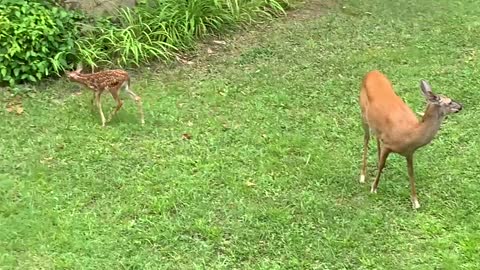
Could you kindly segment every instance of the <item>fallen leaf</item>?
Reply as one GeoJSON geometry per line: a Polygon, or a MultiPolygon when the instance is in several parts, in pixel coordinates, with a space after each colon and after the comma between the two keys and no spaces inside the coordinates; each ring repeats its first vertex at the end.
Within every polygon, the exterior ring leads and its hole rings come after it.
{"type": "Polygon", "coordinates": [[[47,157],[43,158],[40,162],[43,164],[46,164],[53,160],[53,157],[47,157]]]}
{"type": "Polygon", "coordinates": [[[176,60],[182,63],[182,64],[186,64],[191,65],[195,63],[192,61],[187,60],[182,58],[178,56],[176,56],[176,60]]]}
{"type": "Polygon", "coordinates": [[[213,40],[213,43],[221,45],[226,45],[226,42],[224,41],[217,40],[213,40]]]}
{"type": "Polygon", "coordinates": [[[24,111],[24,109],[22,105],[22,101],[18,98],[15,98],[9,102],[8,103],[6,107],[7,112],[11,113],[15,113],[18,115],[22,114],[24,111]]]}
{"type": "Polygon", "coordinates": [[[256,184],[252,182],[248,181],[245,182],[247,183],[245,183],[247,187],[252,187],[256,186],[256,184]]]}
{"type": "Polygon", "coordinates": [[[208,48],[207,51],[208,54],[213,54],[214,53],[212,49],[210,48],[208,48]]]}
{"type": "Polygon", "coordinates": [[[17,106],[16,109],[16,113],[19,115],[23,113],[24,111],[23,107],[19,106],[17,106]]]}
{"type": "Polygon", "coordinates": [[[189,134],[187,133],[183,133],[185,134],[182,134],[182,139],[187,140],[189,140],[193,137],[189,134]]]}

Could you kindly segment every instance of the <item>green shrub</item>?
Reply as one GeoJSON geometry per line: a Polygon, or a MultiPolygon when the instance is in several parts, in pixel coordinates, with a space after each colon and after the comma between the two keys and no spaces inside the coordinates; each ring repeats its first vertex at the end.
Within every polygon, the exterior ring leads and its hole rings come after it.
{"type": "Polygon", "coordinates": [[[94,27],[84,27],[83,38],[76,43],[78,51],[78,57],[92,67],[100,65],[111,64],[123,66],[136,65],[160,58],[168,59],[177,51],[190,49],[199,38],[212,33],[217,33],[240,24],[253,22],[255,18],[268,16],[269,17],[283,13],[287,4],[287,0],[152,0],[140,1],[135,9],[121,9],[119,15],[115,17],[115,21],[105,19],[98,21],[94,27]]]}
{"type": "Polygon", "coordinates": [[[60,72],[67,67],[73,56],[73,52],[76,36],[75,15],[60,8],[32,1],[16,0],[2,0],[0,4],[0,83],[8,83],[12,85],[16,83],[28,81],[34,82],[52,74],[60,72]]]}
{"type": "Polygon", "coordinates": [[[146,63],[151,60],[160,58],[167,59],[170,55],[172,50],[177,48],[164,41],[163,36],[169,34],[167,33],[152,29],[147,22],[144,22],[142,17],[131,9],[121,9],[116,23],[106,19],[102,19],[96,22],[94,26],[88,25],[83,25],[82,38],[76,42],[77,48],[78,58],[92,67],[108,65],[133,65],[137,66],[142,63],[146,63]]]}
{"type": "Polygon", "coordinates": [[[104,66],[136,66],[157,59],[169,59],[179,51],[191,49],[197,40],[209,34],[218,33],[245,23],[253,22],[258,17],[270,17],[283,13],[287,4],[286,0],[143,0],[133,9],[120,9],[116,16],[96,20],[65,10],[57,5],[63,1],[51,0],[46,1],[36,0],[1,0],[0,5],[0,84],[8,83],[13,84],[21,82],[34,82],[55,73],[60,74],[64,69],[71,68],[78,59],[91,67],[104,66]]]}

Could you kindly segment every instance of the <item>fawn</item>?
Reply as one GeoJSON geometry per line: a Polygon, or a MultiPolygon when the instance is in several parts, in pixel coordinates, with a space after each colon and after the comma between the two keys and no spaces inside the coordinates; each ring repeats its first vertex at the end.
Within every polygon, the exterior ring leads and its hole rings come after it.
{"type": "Polygon", "coordinates": [[[430,143],[438,131],[442,122],[446,115],[459,112],[462,108],[461,104],[445,96],[434,94],[429,84],[424,80],[420,81],[420,87],[428,105],[420,122],[413,112],[394,91],[390,81],[380,72],[375,70],[366,74],[361,87],[360,98],[360,103],[364,133],[363,161],[360,178],[361,183],[365,183],[368,145],[371,131],[377,139],[378,171],[371,188],[371,193],[376,193],[380,177],[388,155],[393,152],[406,157],[411,191],[411,199],[413,208],[418,209],[420,205],[416,194],[413,165],[413,154],[417,149],[430,143]]]}
{"type": "Polygon", "coordinates": [[[128,95],[136,102],[140,116],[141,124],[144,125],[144,116],[141,98],[134,93],[130,88],[130,77],[128,72],[119,69],[111,70],[107,70],[89,74],[84,74],[80,73],[83,68],[79,65],[75,71],[69,72],[67,73],[67,77],[73,81],[77,82],[93,90],[92,105],[94,102],[100,113],[102,123],[102,127],[105,127],[105,123],[111,121],[112,117],[119,111],[123,104],[123,102],[120,98],[119,94],[121,89],[125,89],[128,95]],[[117,103],[116,107],[110,114],[108,120],[106,120],[103,112],[100,99],[102,94],[105,89],[109,91],[117,103]]]}

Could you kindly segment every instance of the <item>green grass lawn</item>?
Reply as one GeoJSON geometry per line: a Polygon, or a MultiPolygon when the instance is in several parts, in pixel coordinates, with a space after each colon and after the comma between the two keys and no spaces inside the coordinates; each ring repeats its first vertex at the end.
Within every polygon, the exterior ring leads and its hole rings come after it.
{"type": "MultiPolygon", "coordinates": [[[[315,2],[290,16],[231,37],[224,51],[214,50],[217,56],[205,57],[205,50],[200,50],[194,65],[146,70],[133,73],[133,90],[144,99],[146,126],[140,126],[135,104],[127,99],[118,116],[105,128],[101,128],[98,113],[90,107],[91,93],[76,94],[80,87],[63,79],[49,85],[31,98],[22,98],[24,113],[20,115],[1,110],[0,118],[0,269],[478,269],[480,265],[480,188],[479,85],[480,6],[476,0],[451,1],[447,0],[344,0],[327,10],[315,2]],[[464,111],[448,118],[433,143],[417,152],[415,162],[417,190],[422,208],[417,211],[411,209],[405,158],[397,155],[390,156],[376,195],[369,194],[370,185],[358,183],[363,139],[358,101],[359,85],[364,74],[371,69],[380,69],[389,76],[396,90],[416,112],[424,111],[425,103],[419,88],[419,79],[427,79],[435,90],[464,103],[464,111]],[[190,140],[181,139],[185,132],[192,136],[190,140]]],[[[373,141],[369,157],[369,183],[375,174],[376,150],[373,141]]],[[[106,94],[103,99],[106,114],[115,104],[106,94]]]]}

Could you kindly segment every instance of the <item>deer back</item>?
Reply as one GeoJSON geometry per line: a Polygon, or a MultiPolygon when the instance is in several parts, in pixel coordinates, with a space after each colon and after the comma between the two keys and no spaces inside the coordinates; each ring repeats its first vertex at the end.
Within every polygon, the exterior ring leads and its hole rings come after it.
{"type": "Polygon", "coordinates": [[[360,100],[360,104],[364,120],[368,125],[372,131],[381,137],[382,134],[392,136],[396,135],[403,136],[418,124],[418,120],[413,112],[395,92],[390,82],[385,75],[378,71],[371,71],[365,76],[362,85],[360,100]]]}
{"type": "Polygon", "coordinates": [[[127,72],[123,70],[106,70],[98,72],[89,74],[83,74],[79,72],[71,73],[69,76],[69,78],[88,87],[89,88],[94,90],[117,89],[121,87],[124,83],[129,82],[129,76],[127,72]]]}

